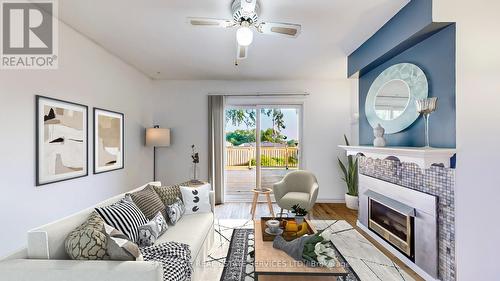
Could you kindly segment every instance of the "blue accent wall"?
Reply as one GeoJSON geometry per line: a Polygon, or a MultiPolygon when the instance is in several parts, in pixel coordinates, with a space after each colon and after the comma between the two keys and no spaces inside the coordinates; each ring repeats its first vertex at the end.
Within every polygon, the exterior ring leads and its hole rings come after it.
{"type": "Polygon", "coordinates": [[[385,59],[386,56],[402,51],[403,48],[407,48],[409,41],[415,41],[434,29],[439,28],[441,24],[432,24],[432,0],[412,0],[404,7],[369,39],[348,57],[348,78],[359,72],[361,77],[365,69],[370,68],[379,62],[381,58],[385,59]]]}
{"type": "MultiPolygon", "coordinates": [[[[438,97],[437,111],[430,116],[430,128],[431,146],[438,147],[455,147],[456,143],[455,70],[455,25],[452,24],[438,31],[433,31],[431,36],[391,58],[359,77],[359,127],[360,145],[373,145],[373,129],[369,124],[364,113],[365,101],[368,91],[372,83],[380,73],[388,67],[398,63],[406,62],[415,64],[423,70],[427,77],[429,84],[429,97],[438,97]]],[[[425,142],[423,117],[420,117],[415,123],[402,132],[385,136],[388,146],[424,146],[425,142]]]]}

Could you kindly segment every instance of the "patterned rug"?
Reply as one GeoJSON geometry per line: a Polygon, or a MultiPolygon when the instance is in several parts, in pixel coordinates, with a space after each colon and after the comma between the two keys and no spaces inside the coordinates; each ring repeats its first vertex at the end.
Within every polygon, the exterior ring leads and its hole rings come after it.
{"type": "MultiPolygon", "coordinates": [[[[210,252],[202,273],[204,280],[239,281],[254,281],[254,272],[252,251],[254,243],[253,230],[253,222],[249,220],[216,220],[216,232],[215,245],[210,252]]],[[[349,276],[350,280],[371,281],[375,280],[392,281],[415,281],[409,275],[393,262],[348,223],[341,220],[311,220],[312,224],[319,230],[328,227],[335,233],[333,242],[339,253],[351,267],[353,272],[349,276]]]]}

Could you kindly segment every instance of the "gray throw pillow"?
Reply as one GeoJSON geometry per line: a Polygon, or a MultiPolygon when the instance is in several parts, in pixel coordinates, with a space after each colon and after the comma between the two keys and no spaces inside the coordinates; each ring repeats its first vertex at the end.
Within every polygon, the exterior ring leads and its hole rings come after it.
{"type": "Polygon", "coordinates": [[[177,221],[179,221],[182,216],[185,212],[185,207],[183,202],[178,196],[173,204],[167,205],[166,210],[166,211],[168,218],[168,222],[173,225],[175,225],[177,221]]]}
{"type": "Polygon", "coordinates": [[[165,233],[168,228],[167,222],[161,213],[159,212],[152,220],[145,224],[139,227],[139,234],[138,243],[140,247],[144,247],[153,245],[160,236],[165,233]]]}
{"type": "Polygon", "coordinates": [[[107,238],[107,253],[110,259],[110,260],[125,261],[139,261],[143,260],[140,250],[137,244],[130,241],[127,236],[120,231],[111,226],[107,224],[103,224],[103,231],[107,238]]]}

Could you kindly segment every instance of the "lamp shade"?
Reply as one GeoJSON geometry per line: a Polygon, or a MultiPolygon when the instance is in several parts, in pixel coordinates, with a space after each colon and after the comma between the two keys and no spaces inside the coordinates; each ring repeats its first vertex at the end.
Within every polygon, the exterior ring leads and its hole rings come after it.
{"type": "Polygon", "coordinates": [[[146,131],[146,146],[159,147],[165,147],[170,146],[170,129],[162,128],[147,128],[146,131]]]}

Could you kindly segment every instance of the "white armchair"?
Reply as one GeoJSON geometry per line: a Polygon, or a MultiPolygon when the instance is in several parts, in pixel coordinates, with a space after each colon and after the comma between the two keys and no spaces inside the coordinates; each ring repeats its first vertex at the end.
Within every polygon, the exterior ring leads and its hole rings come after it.
{"type": "Polygon", "coordinates": [[[281,214],[284,208],[286,210],[291,210],[293,205],[298,204],[309,212],[312,209],[317,199],[319,187],[316,177],[310,171],[299,170],[288,173],[280,182],[273,184],[273,190],[277,204],[281,209],[281,214]]]}

